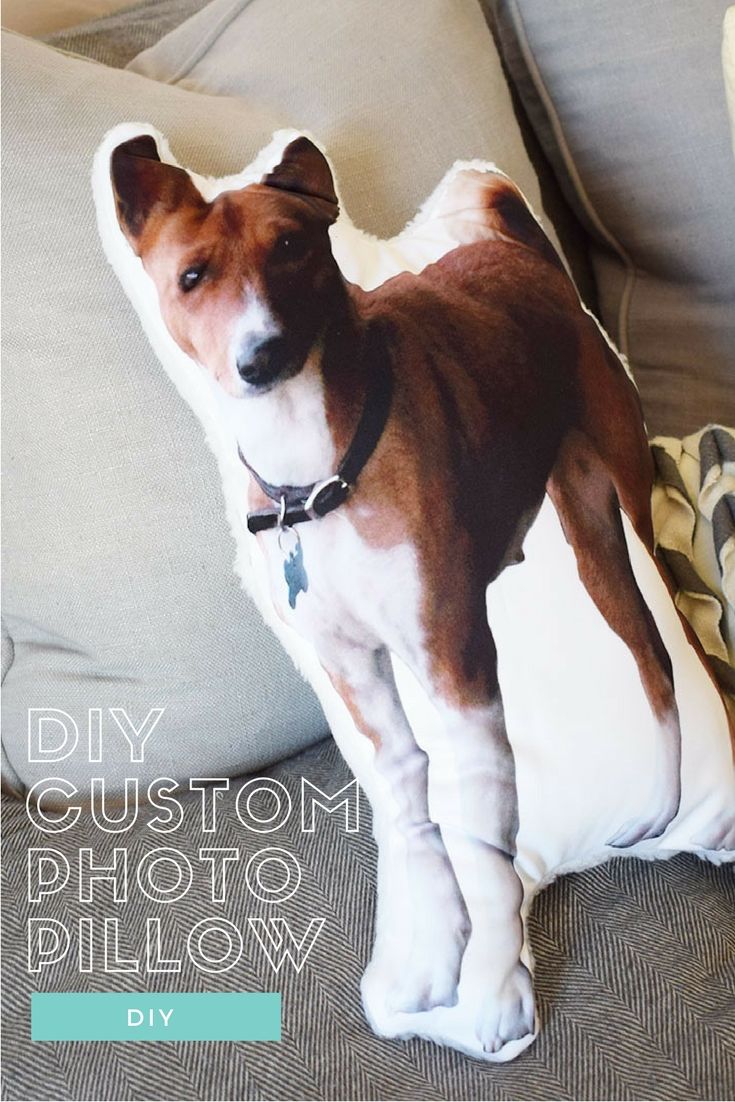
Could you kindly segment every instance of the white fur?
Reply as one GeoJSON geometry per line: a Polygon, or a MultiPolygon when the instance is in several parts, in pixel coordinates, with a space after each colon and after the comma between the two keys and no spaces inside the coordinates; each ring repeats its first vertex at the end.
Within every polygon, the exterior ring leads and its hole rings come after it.
{"type": "Polygon", "coordinates": [[[316,362],[320,351],[316,347],[299,374],[268,391],[247,393],[249,388],[243,386],[243,397],[237,398],[230,395],[206,372],[205,384],[211,392],[221,425],[237,443],[248,462],[266,481],[279,485],[307,485],[320,480],[332,473],[338,463],[326,417],[322,377],[316,362]]]}
{"type": "MultiPolygon", "coordinates": [[[[363,984],[364,1004],[375,1029],[387,1036],[423,1036],[487,1060],[509,1060],[532,1041],[533,1031],[492,1053],[482,1043],[503,1032],[500,1020],[507,1007],[529,1007],[522,970],[495,976],[494,954],[509,955],[499,943],[507,930],[493,931],[495,900],[481,891],[485,867],[494,862],[481,813],[487,789],[474,783],[465,758],[484,754],[478,734],[494,717],[451,716],[427,696],[406,666],[395,659],[401,701],[391,697],[389,677],[364,678],[378,721],[396,731],[395,752],[386,762],[358,731],[316,654],[330,630],[303,600],[293,614],[287,607],[279,557],[246,534],[247,476],[237,456],[237,441],[263,476],[274,482],[310,482],[334,470],[318,374],[308,368],[285,386],[251,400],[231,400],[178,348],[163,324],[154,287],[117,226],[109,175],[110,154],[118,144],[143,132],[155,136],[163,159],[176,164],[164,139],[148,124],[123,124],[104,137],[92,174],[102,244],[166,370],[200,419],[221,471],[228,518],[237,543],[236,569],[266,619],[317,692],[339,746],[374,807],[379,853],[379,892],[374,955],[363,984]],[[422,989],[441,990],[451,985],[452,964],[461,942],[461,902],[452,878],[456,873],[476,925],[465,952],[457,1004],[419,1013],[399,1009],[422,989]],[[411,841],[400,831],[408,816],[420,817],[432,770],[445,780],[432,793],[432,813],[447,824],[454,874],[434,836],[411,841]],[[454,722],[457,750],[448,749],[445,731],[454,722]]],[[[631,655],[599,614],[579,581],[574,560],[550,501],[546,500],[524,543],[525,561],[504,571],[488,591],[489,620],[497,642],[506,722],[516,760],[520,821],[516,867],[524,886],[523,916],[539,888],[561,872],[600,863],[614,853],[607,843],[624,825],[646,823],[659,796],[656,785],[659,739],[631,655]]],[[[666,834],[624,852],[652,858],[688,849],[717,861],[735,858],[735,778],[724,711],[708,677],[687,640],[655,566],[625,521],[632,564],[673,659],[682,728],[682,804],[666,834]]],[[[382,553],[366,546],[338,512],[300,531],[313,593],[339,593],[341,622],[347,626],[343,661],[361,660],[349,627],[360,622],[400,650],[409,634],[418,639],[416,575],[410,547],[382,553]]],[[[454,177],[465,169],[492,170],[486,162],[459,162],[452,167],[411,224],[391,241],[380,242],[355,228],[343,210],[331,233],[335,255],[346,277],[368,289],[404,269],[417,272],[455,245],[438,212],[454,177]]],[[[297,131],[281,131],[244,172],[218,181],[191,175],[206,199],[258,179],[275,164],[297,131]]],[[[530,967],[529,948],[524,943],[521,959],[530,967]]]]}
{"type": "MultiPolygon", "coordinates": [[[[237,360],[251,358],[259,345],[268,338],[281,335],[281,330],[267,304],[252,290],[245,293],[245,309],[235,323],[229,349],[233,379],[238,382],[237,360]]],[[[243,394],[247,389],[247,384],[243,384],[243,394]]]]}

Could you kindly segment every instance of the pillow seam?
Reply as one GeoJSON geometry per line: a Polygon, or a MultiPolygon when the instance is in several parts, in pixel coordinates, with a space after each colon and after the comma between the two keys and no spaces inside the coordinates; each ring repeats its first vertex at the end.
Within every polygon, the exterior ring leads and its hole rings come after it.
{"type": "Polygon", "coordinates": [[[99,68],[121,72],[125,69],[117,69],[88,55],[79,53],[73,50],[69,50],[48,41],[43,38],[34,38],[2,26],[2,36],[7,36],[32,42],[62,57],[80,61],[99,68]]]}
{"type": "MultiPolygon", "coordinates": [[[[163,83],[174,84],[185,78],[202,57],[211,49],[234,19],[250,4],[252,0],[234,0],[233,4],[220,18],[180,65],[163,83]]],[[[130,69],[141,55],[137,55],[125,68],[130,69]]],[[[197,18],[202,14],[200,12],[192,18],[197,18]]],[[[150,49],[156,49],[160,43],[158,43],[150,49]]],[[[175,35],[178,28],[171,33],[175,35]]],[[[202,11],[207,11],[206,7],[202,11]]]]}
{"type": "Polygon", "coordinates": [[[530,77],[548,118],[559,151],[568,173],[570,182],[585,213],[596,230],[624,264],[626,272],[625,281],[618,306],[616,324],[620,351],[629,358],[630,337],[629,331],[632,296],[637,277],[637,268],[632,258],[603,222],[591,201],[580,176],[565,137],[559,116],[534,57],[517,0],[510,0],[509,9],[520,49],[530,77]]]}

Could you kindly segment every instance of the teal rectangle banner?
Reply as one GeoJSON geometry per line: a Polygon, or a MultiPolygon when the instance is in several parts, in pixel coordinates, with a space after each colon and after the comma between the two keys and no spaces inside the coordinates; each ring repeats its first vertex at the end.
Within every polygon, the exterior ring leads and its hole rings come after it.
{"type": "Polygon", "coordinates": [[[31,1037],[33,1041],[279,1041],[281,1037],[281,993],[115,993],[33,993],[31,999],[31,1037]]]}

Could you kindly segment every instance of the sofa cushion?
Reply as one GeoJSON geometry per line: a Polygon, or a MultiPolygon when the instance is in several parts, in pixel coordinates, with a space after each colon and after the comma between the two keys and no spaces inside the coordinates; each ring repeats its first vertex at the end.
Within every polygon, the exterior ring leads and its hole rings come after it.
{"type": "Polygon", "coordinates": [[[602,0],[494,0],[504,58],[541,141],[578,216],[585,221],[594,242],[593,261],[603,322],[635,368],[650,432],[683,435],[713,421],[735,423],[735,181],[720,58],[722,22],[728,0],[706,0],[694,5],[685,0],[621,0],[613,5],[602,0]]]}

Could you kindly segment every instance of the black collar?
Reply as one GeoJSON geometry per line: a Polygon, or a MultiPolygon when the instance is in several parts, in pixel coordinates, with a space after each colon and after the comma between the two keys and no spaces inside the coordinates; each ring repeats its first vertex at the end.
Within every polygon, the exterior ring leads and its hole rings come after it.
{"type": "Polygon", "coordinates": [[[393,388],[393,376],[388,356],[378,357],[376,367],[369,380],[363,410],[352,441],[335,474],[323,480],[307,486],[273,485],[265,481],[248,463],[238,445],[239,457],[265,495],[275,503],[275,507],[268,507],[247,513],[248,530],[253,534],[277,527],[286,527],[320,518],[342,505],[354,488],[361,472],[373,453],[383,433],[390,411],[393,388]]]}

